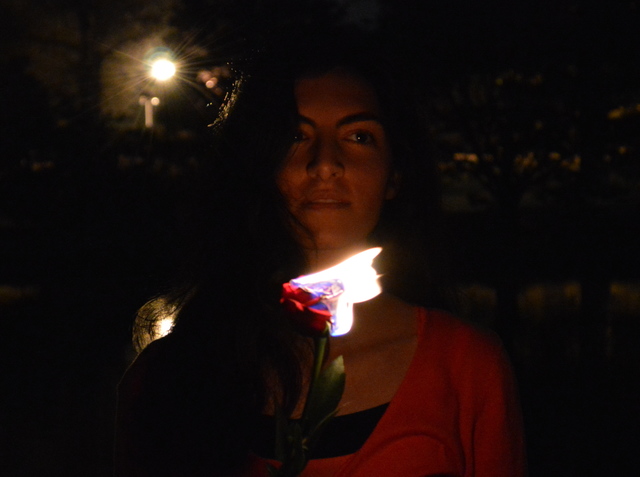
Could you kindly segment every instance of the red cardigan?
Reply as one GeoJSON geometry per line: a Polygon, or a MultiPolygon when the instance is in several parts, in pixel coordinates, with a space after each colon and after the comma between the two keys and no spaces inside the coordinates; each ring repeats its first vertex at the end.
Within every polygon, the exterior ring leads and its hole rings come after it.
{"type": "MultiPolygon", "coordinates": [[[[526,474],[525,455],[521,415],[513,376],[508,360],[498,339],[492,334],[478,329],[440,311],[418,309],[418,346],[411,364],[399,389],[373,432],[360,450],[351,455],[310,461],[302,476],[369,477],[414,477],[431,476],[520,477],[526,474]]],[[[263,475],[265,462],[256,457],[249,475],[263,475]]]]}
{"type": "MultiPolygon", "coordinates": [[[[520,477],[526,475],[522,422],[513,376],[508,360],[498,339],[494,334],[479,330],[443,312],[416,308],[418,331],[417,348],[404,380],[372,433],[361,448],[353,454],[334,458],[311,460],[302,475],[306,477],[417,477],[430,476],[491,477],[520,477]]],[[[138,444],[129,441],[126,424],[131,417],[129,408],[139,392],[146,366],[143,359],[138,359],[126,374],[121,386],[122,393],[119,409],[119,423],[125,426],[117,443],[116,475],[129,476],[149,475],[130,459],[130,450],[138,444]]],[[[247,467],[246,477],[268,476],[265,459],[254,457],[247,467]]]]}

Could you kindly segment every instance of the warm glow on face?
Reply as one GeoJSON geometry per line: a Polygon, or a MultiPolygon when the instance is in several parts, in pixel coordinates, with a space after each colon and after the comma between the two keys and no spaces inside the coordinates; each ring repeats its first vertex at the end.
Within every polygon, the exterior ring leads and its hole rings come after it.
{"type": "Polygon", "coordinates": [[[377,272],[372,266],[373,259],[381,252],[381,248],[372,248],[351,257],[335,266],[313,274],[302,276],[290,281],[294,284],[309,291],[316,291],[325,290],[325,297],[322,301],[327,305],[332,314],[331,336],[338,336],[348,333],[353,325],[353,304],[370,300],[381,293],[377,272]]]}
{"type": "Polygon", "coordinates": [[[152,63],[151,68],[151,76],[156,79],[160,81],[165,81],[173,77],[176,72],[176,68],[175,64],[167,59],[158,59],[152,63]]]}
{"type": "MultiPolygon", "coordinates": [[[[378,223],[384,203],[395,196],[396,184],[392,172],[392,156],[391,145],[382,120],[383,114],[374,87],[359,77],[335,70],[322,76],[300,79],[295,86],[295,95],[299,121],[295,139],[277,174],[277,185],[295,221],[293,226],[298,230],[297,224],[303,225],[296,237],[309,253],[309,265],[316,265],[310,257],[316,252],[343,250],[342,258],[354,250],[362,249],[378,223]]],[[[336,263],[326,260],[323,264],[336,263]]]]}

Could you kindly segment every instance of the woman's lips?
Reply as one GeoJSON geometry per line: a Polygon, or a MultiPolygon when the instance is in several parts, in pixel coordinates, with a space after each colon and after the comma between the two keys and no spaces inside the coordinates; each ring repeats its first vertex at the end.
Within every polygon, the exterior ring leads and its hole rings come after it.
{"type": "Polygon", "coordinates": [[[313,210],[336,209],[342,209],[346,208],[350,205],[348,201],[340,199],[330,198],[318,198],[310,200],[304,202],[304,208],[313,210]]]}

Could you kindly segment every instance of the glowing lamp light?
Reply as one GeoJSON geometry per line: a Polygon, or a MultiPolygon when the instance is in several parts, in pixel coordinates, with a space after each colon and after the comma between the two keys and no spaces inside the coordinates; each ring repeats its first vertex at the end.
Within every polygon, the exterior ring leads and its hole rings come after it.
{"type": "Polygon", "coordinates": [[[350,331],[353,323],[353,304],[370,300],[382,292],[378,280],[379,276],[372,265],[373,259],[381,252],[382,248],[372,248],[355,255],[335,266],[316,273],[299,277],[290,281],[294,285],[304,289],[313,294],[322,296],[322,301],[332,314],[331,335],[336,336],[344,335],[350,331]]]}
{"type": "Polygon", "coordinates": [[[169,79],[175,75],[176,71],[176,65],[171,61],[165,58],[154,61],[151,65],[151,71],[150,73],[152,77],[160,81],[165,81],[169,79]]]}

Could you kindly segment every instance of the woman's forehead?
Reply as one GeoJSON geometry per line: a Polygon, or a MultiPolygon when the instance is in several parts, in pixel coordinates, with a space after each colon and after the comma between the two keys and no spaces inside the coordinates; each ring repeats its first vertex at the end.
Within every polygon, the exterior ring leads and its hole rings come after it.
{"type": "Polygon", "coordinates": [[[360,113],[367,113],[380,116],[380,107],[375,90],[367,81],[360,77],[340,70],[333,70],[320,76],[304,77],[297,81],[295,87],[295,97],[299,112],[306,110],[316,111],[324,108],[340,106],[346,109],[351,109],[360,113]]]}

